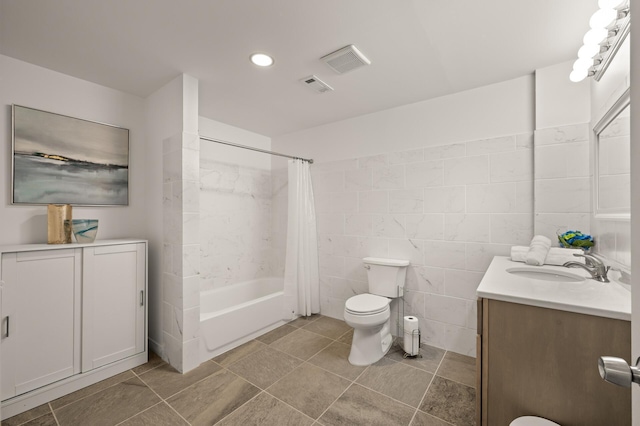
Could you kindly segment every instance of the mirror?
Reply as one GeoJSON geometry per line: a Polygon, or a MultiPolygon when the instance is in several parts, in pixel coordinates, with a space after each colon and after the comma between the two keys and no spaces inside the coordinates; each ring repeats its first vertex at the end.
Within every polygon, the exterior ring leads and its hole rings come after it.
{"type": "Polygon", "coordinates": [[[601,218],[610,218],[629,219],[630,215],[630,90],[627,90],[624,94],[605,115],[594,128],[595,138],[595,173],[594,180],[595,198],[595,216],[601,218]]]}

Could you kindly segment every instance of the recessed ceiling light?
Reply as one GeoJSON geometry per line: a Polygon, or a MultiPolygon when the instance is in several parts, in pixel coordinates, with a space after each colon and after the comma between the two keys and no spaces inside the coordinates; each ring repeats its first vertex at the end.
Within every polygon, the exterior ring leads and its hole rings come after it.
{"type": "Polygon", "coordinates": [[[252,63],[258,66],[264,67],[268,67],[272,65],[274,61],[272,57],[266,54],[262,53],[255,53],[251,55],[250,59],[252,63]]]}

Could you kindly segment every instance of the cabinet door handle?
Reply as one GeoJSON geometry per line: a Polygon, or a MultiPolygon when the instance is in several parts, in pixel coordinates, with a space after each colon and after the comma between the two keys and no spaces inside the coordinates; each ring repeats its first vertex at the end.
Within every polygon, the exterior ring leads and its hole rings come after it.
{"type": "Polygon", "coordinates": [[[6,333],[5,337],[8,338],[10,334],[10,316],[6,316],[6,333]]]}
{"type": "Polygon", "coordinates": [[[144,290],[141,290],[140,293],[140,306],[144,306],[144,290]]]}

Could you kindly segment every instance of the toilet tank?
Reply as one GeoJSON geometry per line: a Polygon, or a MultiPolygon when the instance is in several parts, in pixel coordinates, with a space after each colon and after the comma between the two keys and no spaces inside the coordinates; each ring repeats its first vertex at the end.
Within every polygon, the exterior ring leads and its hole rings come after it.
{"type": "Polygon", "coordinates": [[[363,259],[367,273],[369,293],[386,297],[393,298],[402,296],[405,282],[407,266],[411,263],[407,260],[388,259],[368,257],[363,259]]]}

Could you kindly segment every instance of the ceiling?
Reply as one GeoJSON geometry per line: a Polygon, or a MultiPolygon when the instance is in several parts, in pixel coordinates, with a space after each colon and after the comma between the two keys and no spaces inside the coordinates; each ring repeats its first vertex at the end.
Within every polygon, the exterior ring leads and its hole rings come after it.
{"type": "Polygon", "coordinates": [[[535,69],[574,59],[588,25],[589,16],[598,8],[596,0],[251,0],[0,0],[0,53],[15,58],[145,98],[183,72],[199,79],[200,115],[270,137],[403,105],[531,74],[535,69]],[[339,76],[318,59],[348,44],[355,44],[373,64],[339,76]],[[335,91],[319,95],[297,81],[313,73],[333,87],[335,91]],[[249,54],[259,51],[270,53],[276,61],[272,68],[260,69],[249,62],[249,54]]]}

